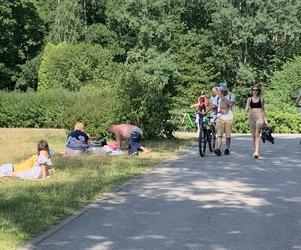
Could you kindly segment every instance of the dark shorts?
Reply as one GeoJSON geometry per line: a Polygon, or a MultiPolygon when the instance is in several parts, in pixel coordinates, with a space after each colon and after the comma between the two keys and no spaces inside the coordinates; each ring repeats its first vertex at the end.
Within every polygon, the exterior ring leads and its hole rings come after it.
{"type": "Polygon", "coordinates": [[[129,139],[129,141],[128,150],[129,154],[138,154],[138,150],[139,150],[141,146],[140,142],[142,137],[140,133],[136,131],[132,131],[131,135],[129,139]]]}

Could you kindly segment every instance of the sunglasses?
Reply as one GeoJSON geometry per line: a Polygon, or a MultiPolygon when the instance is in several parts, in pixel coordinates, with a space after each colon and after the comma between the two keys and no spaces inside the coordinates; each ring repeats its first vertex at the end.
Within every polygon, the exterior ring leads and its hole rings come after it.
{"type": "Polygon", "coordinates": [[[252,91],[257,91],[258,93],[259,89],[252,89],[252,91]]]}

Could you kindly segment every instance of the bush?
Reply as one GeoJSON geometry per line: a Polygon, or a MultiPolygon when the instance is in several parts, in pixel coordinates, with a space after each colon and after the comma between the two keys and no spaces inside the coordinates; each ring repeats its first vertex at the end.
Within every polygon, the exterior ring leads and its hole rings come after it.
{"type": "Polygon", "coordinates": [[[238,110],[235,110],[234,115],[233,129],[233,133],[249,133],[250,131],[248,122],[248,118],[246,114],[242,111],[238,110]]]}
{"type": "MultiPolygon", "coordinates": [[[[299,114],[293,114],[280,111],[276,112],[267,112],[267,116],[268,124],[273,130],[276,133],[299,133],[301,132],[301,128],[300,126],[301,122],[301,118],[299,114]]],[[[243,112],[239,110],[236,110],[234,114],[234,122],[233,133],[248,133],[250,132],[247,115],[243,112]]]]}
{"type": "Polygon", "coordinates": [[[41,65],[39,71],[39,77],[38,90],[52,89],[57,88],[64,88],[71,91],[75,91],[88,84],[92,84],[100,86],[109,85],[113,77],[111,76],[115,73],[116,65],[112,61],[112,57],[110,52],[99,45],[94,45],[82,43],[74,45],[64,43],[56,45],[48,44],[45,49],[42,58],[41,65]]]}
{"type": "Polygon", "coordinates": [[[117,106],[120,120],[116,122],[124,122],[136,124],[142,128],[146,137],[154,137],[164,135],[170,135],[172,131],[170,131],[171,127],[167,122],[170,116],[169,113],[170,99],[166,93],[164,93],[165,82],[158,76],[152,75],[147,73],[142,70],[129,66],[128,67],[123,82],[119,89],[119,96],[120,100],[118,101],[121,105],[117,106]]]}
{"type": "Polygon", "coordinates": [[[8,93],[4,92],[0,92],[0,127],[24,127],[47,128],[65,128],[71,130],[77,121],[81,121],[86,124],[87,131],[91,137],[99,137],[108,135],[106,129],[109,123],[117,119],[113,117],[118,114],[113,110],[115,109],[114,102],[115,104],[116,94],[115,90],[87,88],[79,92],[69,92],[65,90],[54,90],[42,92],[26,92],[28,93],[12,92],[8,93]]]}

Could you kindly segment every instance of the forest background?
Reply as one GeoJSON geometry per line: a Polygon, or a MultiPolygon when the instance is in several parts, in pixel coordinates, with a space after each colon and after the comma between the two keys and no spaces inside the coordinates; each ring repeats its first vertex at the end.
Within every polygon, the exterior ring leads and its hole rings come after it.
{"type": "Polygon", "coordinates": [[[0,0],[0,127],[46,127],[71,129],[76,121],[83,121],[92,137],[106,136],[106,127],[110,122],[128,122],[138,124],[144,129],[147,137],[170,136],[177,127],[177,119],[191,104],[196,102],[196,94],[203,89],[209,96],[211,88],[221,82],[226,82],[237,97],[237,103],[235,111],[235,132],[249,132],[245,114],[241,111],[250,92],[250,86],[257,82],[263,86],[269,123],[276,132],[291,133],[301,132],[299,115],[294,103],[298,90],[301,86],[301,1],[293,0],[142,0],[18,0],[12,1],[0,0]]]}

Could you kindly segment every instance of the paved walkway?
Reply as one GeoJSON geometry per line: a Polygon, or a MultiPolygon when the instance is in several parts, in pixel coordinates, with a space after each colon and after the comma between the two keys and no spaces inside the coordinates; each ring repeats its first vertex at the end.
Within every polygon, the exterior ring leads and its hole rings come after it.
{"type": "Polygon", "coordinates": [[[262,157],[258,160],[251,158],[250,143],[250,136],[235,136],[233,140],[231,155],[218,157],[209,153],[204,159],[198,156],[196,144],[189,151],[166,162],[151,171],[136,178],[118,191],[91,205],[74,218],[68,220],[28,244],[25,249],[152,249],[212,249],[216,250],[231,249],[243,250],[248,249],[277,249],[281,250],[294,249],[301,249],[301,147],[299,137],[291,136],[285,136],[277,137],[274,145],[268,143],[262,144],[262,157]]]}

